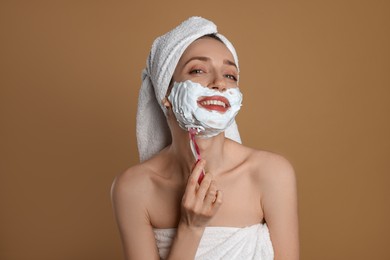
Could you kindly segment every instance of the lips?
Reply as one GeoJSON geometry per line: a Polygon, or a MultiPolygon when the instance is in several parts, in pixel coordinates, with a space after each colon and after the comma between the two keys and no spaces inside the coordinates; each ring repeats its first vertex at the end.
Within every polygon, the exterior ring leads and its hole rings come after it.
{"type": "Polygon", "coordinates": [[[220,112],[226,112],[230,107],[229,101],[224,97],[222,96],[210,96],[206,97],[202,97],[197,101],[198,105],[208,110],[214,110],[220,112]]]}

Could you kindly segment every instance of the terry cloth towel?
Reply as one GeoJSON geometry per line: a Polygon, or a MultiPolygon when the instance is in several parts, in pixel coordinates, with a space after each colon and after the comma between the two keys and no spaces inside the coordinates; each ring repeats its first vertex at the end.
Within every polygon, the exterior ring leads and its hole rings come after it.
{"type": "MultiPolygon", "coordinates": [[[[241,259],[246,260],[256,259],[257,260],[270,260],[274,259],[274,253],[272,244],[270,238],[268,227],[264,224],[258,224],[244,228],[222,227],[207,227],[204,232],[197,251],[195,259],[198,260],[216,260],[220,259],[235,260],[241,259]]],[[[176,232],[176,229],[153,229],[159,253],[160,259],[166,259],[176,232]]]]}
{"type": "MultiPolygon", "coordinates": [[[[180,25],[164,35],[157,38],[154,42],[147,60],[146,68],[142,71],[142,84],[139,95],[136,125],[136,131],[138,148],[141,161],[147,160],[171,143],[171,136],[164,113],[166,109],[162,103],[167,91],[168,87],[177,64],[181,56],[187,47],[198,38],[208,34],[216,34],[223,42],[232,53],[238,67],[238,60],[237,55],[233,46],[223,35],[218,34],[216,25],[210,21],[200,17],[191,17],[180,25]]],[[[225,132],[225,136],[237,142],[241,143],[241,141],[236,122],[234,122],[225,132]]]]}

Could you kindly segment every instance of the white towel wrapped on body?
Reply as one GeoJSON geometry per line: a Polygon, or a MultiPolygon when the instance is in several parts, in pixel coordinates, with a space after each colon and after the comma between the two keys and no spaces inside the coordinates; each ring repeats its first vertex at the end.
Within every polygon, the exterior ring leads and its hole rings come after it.
{"type": "MultiPolygon", "coordinates": [[[[243,259],[241,260],[270,260],[274,259],[274,253],[267,225],[265,224],[257,224],[245,228],[223,227],[207,227],[205,230],[200,242],[195,259],[198,260],[216,260],[220,259],[233,260],[243,259]]],[[[154,229],[157,247],[159,251],[160,259],[166,259],[176,232],[176,229],[154,229]]]]}

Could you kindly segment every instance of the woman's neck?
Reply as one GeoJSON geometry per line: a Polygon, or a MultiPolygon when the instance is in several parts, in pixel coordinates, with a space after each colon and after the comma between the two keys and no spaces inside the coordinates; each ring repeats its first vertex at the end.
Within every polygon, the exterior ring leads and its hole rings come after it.
{"type": "MultiPolygon", "coordinates": [[[[206,160],[205,171],[214,174],[218,174],[218,171],[223,163],[224,155],[224,148],[225,138],[223,132],[215,137],[207,138],[196,137],[195,139],[198,146],[201,158],[206,160]]],[[[174,136],[170,147],[170,151],[174,157],[184,176],[182,177],[187,177],[191,172],[196,160],[191,150],[189,133],[185,131],[182,133],[174,136]]]]}

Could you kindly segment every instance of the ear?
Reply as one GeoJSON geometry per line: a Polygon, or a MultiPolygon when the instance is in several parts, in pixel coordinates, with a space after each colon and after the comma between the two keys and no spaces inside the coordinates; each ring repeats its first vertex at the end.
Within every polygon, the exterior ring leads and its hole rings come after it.
{"type": "Polygon", "coordinates": [[[171,108],[171,104],[168,99],[167,97],[164,97],[161,102],[162,102],[163,106],[168,109],[171,108]]]}

